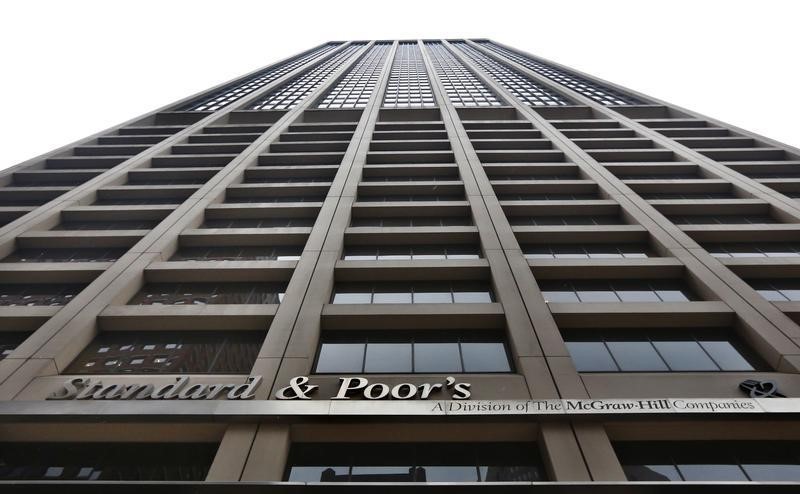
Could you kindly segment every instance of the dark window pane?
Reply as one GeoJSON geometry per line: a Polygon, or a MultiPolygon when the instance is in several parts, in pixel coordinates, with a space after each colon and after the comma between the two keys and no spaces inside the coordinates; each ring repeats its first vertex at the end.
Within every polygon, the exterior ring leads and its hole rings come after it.
{"type": "Polygon", "coordinates": [[[696,341],[654,341],[653,344],[672,371],[715,371],[719,369],[704,350],[700,346],[696,341]]]}
{"type": "Polygon", "coordinates": [[[364,372],[369,373],[412,373],[412,347],[411,343],[373,343],[371,342],[367,344],[364,372]]]}
{"type": "Polygon", "coordinates": [[[606,347],[601,341],[566,341],[566,345],[576,367],[579,372],[604,372],[617,371],[618,369],[606,347]]]}
{"type": "Polygon", "coordinates": [[[362,372],[365,347],[364,343],[323,343],[320,349],[316,367],[316,372],[321,373],[358,373],[362,372]]]}
{"type": "Polygon", "coordinates": [[[754,368],[729,341],[722,341],[704,340],[699,343],[723,371],[745,371],[754,370],[754,368]]]}
{"type": "Polygon", "coordinates": [[[789,481],[796,481],[800,480],[800,465],[796,464],[742,464],[742,467],[749,478],[754,481],[770,482],[789,481]]]}
{"type": "Polygon", "coordinates": [[[608,341],[607,345],[615,360],[623,372],[629,371],[633,372],[638,371],[664,371],[668,370],[662,359],[658,355],[650,342],[626,341],[608,341]]]}
{"type": "Polygon", "coordinates": [[[678,468],[681,474],[686,481],[746,481],[747,479],[739,465],[723,464],[678,464],[678,468]]]}
{"type": "Polygon", "coordinates": [[[496,342],[480,343],[482,342],[462,342],[461,345],[462,356],[464,365],[464,372],[470,373],[487,372],[507,372],[511,371],[507,353],[505,347],[502,343],[496,342]]]}
{"type": "Polygon", "coordinates": [[[455,372],[457,373],[462,371],[458,347],[458,343],[414,343],[414,371],[418,373],[442,373],[455,372]]]}
{"type": "Polygon", "coordinates": [[[205,443],[0,443],[0,480],[107,481],[203,481],[206,476],[217,449],[217,444],[205,443]]]}
{"type": "Polygon", "coordinates": [[[683,481],[677,469],[674,465],[640,465],[634,464],[632,465],[623,465],[623,469],[628,480],[633,481],[683,481]]]}

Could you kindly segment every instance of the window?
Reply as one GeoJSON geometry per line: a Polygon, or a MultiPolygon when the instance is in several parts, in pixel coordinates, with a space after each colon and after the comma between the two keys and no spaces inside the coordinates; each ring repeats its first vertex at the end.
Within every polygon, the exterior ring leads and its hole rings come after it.
{"type": "Polygon", "coordinates": [[[51,229],[54,230],[81,231],[92,230],[148,230],[158,225],[159,221],[147,220],[141,220],[121,221],[65,221],[51,229]]]}
{"type": "Polygon", "coordinates": [[[182,203],[186,200],[185,197],[165,197],[143,198],[125,198],[105,197],[107,198],[99,197],[92,205],[153,205],[176,204],[182,203]]]}
{"type": "Polygon", "coordinates": [[[152,373],[247,374],[252,369],[264,338],[264,333],[257,331],[207,331],[200,332],[178,331],[158,331],[122,332],[99,332],[95,338],[66,369],[65,374],[148,374],[152,373]]]}
{"type": "Polygon", "coordinates": [[[346,247],[343,257],[344,260],[367,261],[384,260],[388,261],[407,260],[454,260],[477,259],[481,257],[480,248],[476,246],[464,245],[422,245],[406,246],[402,245],[392,246],[352,246],[346,247]]]}
{"type": "Polygon", "coordinates": [[[732,191],[726,192],[663,192],[641,193],[640,196],[647,199],[715,199],[736,198],[732,191]]]}
{"type": "Polygon", "coordinates": [[[619,245],[607,244],[574,245],[570,244],[538,245],[523,245],[522,248],[525,257],[529,259],[610,259],[633,258],[646,258],[652,255],[646,245],[634,244],[623,244],[619,245]]]}
{"type": "Polygon", "coordinates": [[[413,42],[398,43],[384,97],[383,108],[407,108],[434,107],[435,103],[433,94],[422,54],[418,44],[413,42]]]}
{"type": "Polygon", "coordinates": [[[682,216],[667,216],[671,221],[676,224],[706,225],[707,224],[718,224],[722,225],[729,224],[769,224],[780,223],[774,218],[767,215],[722,215],[718,216],[706,215],[686,215],[682,216]]]}
{"type": "Polygon", "coordinates": [[[342,374],[349,373],[440,373],[444,374],[459,373],[507,373],[513,370],[504,339],[496,332],[484,332],[430,331],[415,333],[401,331],[396,333],[374,332],[324,332],[320,346],[314,372],[342,374]]]}
{"type": "Polygon", "coordinates": [[[771,257],[800,257],[800,244],[780,243],[774,243],[757,244],[747,243],[713,244],[708,244],[704,246],[711,256],[721,258],[771,257]]]}
{"type": "Polygon", "coordinates": [[[57,284],[53,283],[43,284],[29,284],[21,283],[19,284],[4,284],[0,285],[0,306],[58,306],[65,305],[73,299],[86,285],[80,284],[57,284]]]}
{"type": "Polygon", "coordinates": [[[439,42],[429,42],[424,44],[431,56],[432,64],[452,104],[457,107],[479,107],[502,106],[502,100],[468,69],[445,47],[439,42]]]}
{"type": "Polygon", "coordinates": [[[466,226],[472,225],[471,218],[464,216],[450,216],[446,217],[428,216],[419,216],[415,217],[353,217],[351,224],[352,227],[411,227],[466,226]]]}
{"type": "Polygon", "coordinates": [[[613,225],[626,224],[620,216],[610,215],[599,215],[595,216],[583,215],[576,215],[574,216],[509,216],[509,223],[514,226],[558,226],[581,225],[613,225]]]}
{"type": "Polygon", "coordinates": [[[413,201],[417,202],[432,201],[463,201],[464,197],[463,194],[459,195],[455,194],[408,194],[404,195],[387,195],[377,196],[368,195],[366,196],[362,195],[358,197],[358,201],[363,202],[394,202],[413,201]]]}
{"type": "Polygon", "coordinates": [[[306,203],[310,202],[312,203],[324,201],[324,195],[314,195],[292,196],[286,195],[288,196],[227,196],[225,202],[229,204],[240,203],[250,204],[269,203],[295,203],[293,202],[306,203]]]}
{"type": "Polygon", "coordinates": [[[413,303],[417,304],[428,303],[489,303],[493,302],[492,292],[487,283],[462,281],[456,282],[431,282],[368,283],[336,283],[332,303],[337,304],[366,304],[373,303],[406,304],[413,303]]]}
{"type": "Polygon", "coordinates": [[[30,334],[29,332],[7,330],[0,331],[0,360],[2,360],[9,356],[30,334]]]}
{"type": "Polygon", "coordinates": [[[307,70],[255,102],[248,106],[248,110],[286,110],[294,108],[306,97],[321,85],[357,51],[363,47],[364,43],[355,43],[348,46],[321,63],[307,70]]]}
{"type": "Polygon", "coordinates": [[[62,442],[46,443],[31,442],[25,443],[6,443],[0,443],[0,480],[79,481],[201,481],[205,479],[218,447],[216,443],[67,443],[62,442]]]}
{"type": "Polygon", "coordinates": [[[370,97],[375,88],[386,58],[391,47],[389,43],[378,43],[371,48],[324,97],[317,107],[334,109],[349,108],[365,108],[370,97]]]}
{"type": "Polygon", "coordinates": [[[127,305],[194,305],[217,304],[278,304],[283,299],[286,283],[265,283],[148,283],[129,301],[127,305]]]}
{"type": "Polygon", "coordinates": [[[284,480],[295,482],[465,482],[540,481],[547,480],[536,443],[514,443],[350,443],[341,444],[319,443],[296,443],[291,447],[284,480]]]}
{"type": "Polygon", "coordinates": [[[598,195],[595,193],[559,193],[530,193],[526,194],[518,193],[512,193],[498,194],[498,199],[502,201],[519,201],[528,200],[533,201],[556,200],[594,200],[598,199],[598,195]]]}
{"type": "Polygon", "coordinates": [[[793,441],[625,441],[612,444],[629,481],[758,481],[767,482],[796,481],[800,480],[800,445],[793,441]]]}
{"type": "Polygon", "coordinates": [[[313,227],[316,218],[302,217],[292,217],[290,218],[245,218],[223,219],[206,219],[200,228],[284,228],[313,227]]]}
{"type": "MultiPolygon", "coordinates": [[[[499,54],[523,66],[528,69],[552,80],[605,105],[630,105],[643,104],[641,100],[593,80],[581,76],[565,69],[562,69],[497,45],[489,41],[477,41],[482,47],[499,54]]],[[[464,42],[455,42],[456,46],[468,45],[464,42]]]]}
{"type": "Polygon", "coordinates": [[[761,295],[768,300],[773,301],[800,301],[800,279],[786,278],[788,279],[775,279],[771,280],[765,279],[758,279],[748,280],[748,283],[761,295]]]}
{"type": "Polygon", "coordinates": [[[303,247],[298,246],[221,246],[219,247],[181,247],[170,259],[170,261],[209,261],[232,260],[265,260],[294,261],[299,260],[303,247]]]}
{"type": "Polygon", "coordinates": [[[565,332],[564,339],[578,372],[706,372],[729,371],[752,371],[764,366],[753,362],[758,361],[729,332],[722,330],[688,330],[684,329],[664,330],[651,329],[642,330],[609,331],[595,329],[591,330],[565,332]]]}
{"type": "Polygon", "coordinates": [[[464,42],[455,42],[454,45],[464,52],[466,56],[495,79],[497,83],[507,90],[524,104],[530,106],[562,106],[571,104],[565,97],[504,64],[500,63],[464,42]]]}
{"type": "Polygon", "coordinates": [[[323,46],[304,53],[288,61],[258,72],[250,77],[231,84],[211,94],[193,101],[181,109],[184,111],[216,111],[226,106],[252,92],[272,82],[316,58],[320,57],[338,47],[342,43],[329,43],[323,46]]]}
{"type": "Polygon", "coordinates": [[[19,262],[23,263],[38,262],[111,262],[115,261],[126,252],[127,249],[121,248],[23,248],[15,251],[10,255],[3,259],[2,262],[19,262]]]}
{"type": "Polygon", "coordinates": [[[641,280],[576,280],[572,281],[556,280],[542,280],[539,285],[546,301],[555,303],[566,302],[683,302],[696,300],[695,296],[682,282],[674,280],[653,280],[649,281],[641,280]]]}

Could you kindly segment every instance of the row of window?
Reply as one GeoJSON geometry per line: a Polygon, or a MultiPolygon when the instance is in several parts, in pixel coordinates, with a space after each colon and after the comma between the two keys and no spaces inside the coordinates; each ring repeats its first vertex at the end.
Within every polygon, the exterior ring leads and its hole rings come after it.
{"type": "MultiPolygon", "coordinates": [[[[568,216],[511,216],[508,221],[513,225],[549,226],[556,225],[617,225],[626,223],[620,215],[570,215],[568,216]]],[[[312,227],[316,218],[308,217],[293,217],[291,218],[274,218],[216,219],[206,220],[203,227],[208,228],[259,228],[282,227],[312,227]]],[[[105,230],[147,230],[156,226],[158,221],[92,221],[90,222],[63,222],[52,230],[78,231],[105,230]]],[[[671,216],[670,219],[677,224],[751,224],[778,223],[776,219],[769,216],[741,216],[733,215],[719,216],[693,215],[691,216],[671,216]]],[[[464,196],[437,194],[361,196],[359,202],[401,202],[462,201],[464,196]]],[[[236,197],[226,202],[232,203],[301,202],[318,202],[323,200],[319,197],[301,196],[276,196],[267,198],[236,197]]],[[[354,226],[374,226],[358,224],[367,221],[377,222],[381,221],[390,222],[394,221],[413,220],[417,222],[434,219],[440,223],[458,221],[462,224],[469,221],[468,217],[458,220],[453,218],[417,217],[413,218],[353,218],[354,226]]],[[[543,194],[513,194],[500,196],[500,200],[528,200],[594,198],[576,194],[555,196],[543,194]]],[[[414,224],[401,226],[418,226],[414,224]]]]}
{"type": "Polygon", "coordinates": [[[407,282],[389,283],[385,282],[375,283],[336,283],[331,303],[338,304],[382,304],[461,303],[493,303],[493,295],[487,283],[462,281],[460,282],[407,282]]]}
{"type": "Polygon", "coordinates": [[[119,374],[180,373],[245,374],[250,373],[265,335],[257,331],[229,331],[208,333],[178,331],[130,332],[99,332],[96,337],[64,371],[68,374],[119,374]]]}
{"type": "Polygon", "coordinates": [[[303,227],[313,227],[316,218],[306,217],[290,217],[288,218],[244,218],[222,219],[207,219],[201,226],[201,228],[280,228],[303,227]]]}
{"type": "MultiPolygon", "coordinates": [[[[283,480],[297,482],[527,482],[548,480],[538,445],[532,442],[466,442],[392,443],[370,442],[366,443],[293,443],[290,449],[283,480]]],[[[217,443],[70,443],[0,442],[0,480],[89,481],[200,481],[205,479],[218,447],[217,443]]],[[[672,482],[690,481],[775,482],[795,482],[800,480],[800,448],[796,441],[616,441],[611,443],[629,481],[672,482]]]]}
{"type": "Polygon", "coordinates": [[[581,332],[568,332],[565,336],[566,344],[578,372],[684,372],[751,371],[762,367],[737,340],[724,331],[702,330],[695,331],[689,330],[645,330],[618,332],[588,330],[581,332]]]}
{"type": "MultiPolygon", "coordinates": [[[[506,373],[514,371],[504,332],[470,330],[374,331],[323,331],[314,367],[314,373],[354,374],[365,373],[506,373]]],[[[578,372],[730,372],[764,370],[769,368],[728,330],[707,329],[566,330],[563,337],[578,372]]],[[[112,374],[183,373],[246,374],[251,370],[264,338],[262,331],[179,331],[101,332],[66,369],[66,374],[112,374]]],[[[0,341],[9,354],[25,337],[27,333],[14,332],[0,341]]]]}
{"type": "Polygon", "coordinates": [[[696,296],[681,281],[671,280],[629,280],[625,279],[608,281],[600,280],[543,280],[539,282],[544,299],[548,302],[559,303],[564,302],[683,302],[697,300],[696,296]]]}
{"type": "Polygon", "coordinates": [[[499,373],[512,371],[511,361],[502,335],[488,333],[442,332],[428,331],[410,334],[362,333],[327,333],[323,335],[314,369],[315,373],[347,374],[352,373],[444,373],[499,373]]]}
{"type": "Polygon", "coordinates": [[[285,474],[285,480],[300,482],[502,482],[509,481],[526,482],[547,480],[536,443],[430,443],[424,444],[402,443],[352,444],[300,443],[292,446],[285,474]]]}
{"type": "MultiPolygon", "coordinates": [[[[346,248],[344,260],[476,259],[480,257],[480,249],[476,246],[452,245],[427,245],[423,246],[354,246],[346,248]]],[[[534,259],[567,259],[644,258],[654,256],[645,245],[635,244],[543,244],[543,245],[522,245],[524,256],[534,259]]],[[[191,260],[297,260],[302,250],[301,246],[216,246],[212,247],[182,247],[170,260],[174,261],[191,260]]],[[[24,248],[16,250],[1,262],[113,262],[127,251],[121,248],[24,248]]],[[[788,243],[742,244],[709,244],[704,246],[711,256],[722,258],[775,257],[800,257],[800,245],[788,243]]],[[[432,217],[402,218],[362,218],[353,218],[354,226],[442,226],[469,225],[457,217],[438,218],[432,217]]],[[[225,222],[240,220],[212,220],[216,223],[205,222],[206,227],[222,228],[225,222]]],[[[526,224],[528,217],[512,217],[514,224],[526,224]]],[[[294,221],[303,218],[294,218],[285,226],[295,226],[294,221]]],[[[270,220],[241,220],[246,221],[274,221],[270,220]]],[[[607,224],[605,219],[594,218],[607,224]]],[[[583,221],[580,217],[570,217],[583,221]]]]}
{"type": "Polygon", "coordinates": [[[389,261],[402,260],[467,260],[480,258],[480,250],[477,246],[463,245],[441,245],[389,246],[382,245],[378,246],[352,246],[346,248],[343,256],[343,260],[364,261],[385,260],[389,261]]]}
{"type": "Polygon", "coordinates": [[[286,283],[263,283],[153,283],[145,284],[141,291],[134,296],[127,304],[131,305],[194,305],[217,304],[279,304],[283,299],[286,283]]]}

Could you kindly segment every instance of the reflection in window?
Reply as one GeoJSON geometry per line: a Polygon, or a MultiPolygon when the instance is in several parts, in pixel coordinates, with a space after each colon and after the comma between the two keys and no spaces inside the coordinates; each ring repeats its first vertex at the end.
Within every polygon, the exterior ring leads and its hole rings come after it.
{"type": "Polygon", "coordinates": [[[120,220],[118,221],[65,221],[54,227],[52,230],[73,231],[91,231],[96,230],[100,231],[113,230],[148,230],[158,225],[159,221],[151,220],[120,220]]]}
{"type": "Polygon", "coordinates": [[[91,481],[204,481],[218,447],[216,443],[38,443],[7,443],[0,443],[0,480],[91,481]]]}
{"type": "Polygon", "coordinates": [[[386,261],[409,260],[455,260],[480,259],[480,250],[478,246],[462,245],[415,245],[403,246],[373,245],[371,246],[354,246],[346,247],[343,258],[344,260],[365,261],[382,260],[386,261]]]}
{"type": "Polygon", "coordinates": [[[765,367],[728,331],[707,329],[699,330],[638,330],[612,331],[596,329],[583,331],[567,331],[563,337],[578,372],[706,372],[729,371],[750,371],[765,367]]]}
{"type": "Polygon", "coordinates": [[[792,441],[653,441],[629,442],[615,442],[614,447],[629,481],[757,481],[768,482],[800,480],[800,445],[792,441]]]}
{"type": "Polygon", "coordinates": [[[704,246],[711,256],[721,258],[776,257],[800,257],[800,244],[784,243],[775,242],[777,243],[766,243],[762,244],[744,243],[714,244],[706,244],[704,246]]]}
{"type": "Polygon", "coordinates": [[[509,223],[514,226],[558,226],[581,225],[620,225],[626,223],[619,215],[571,215],[569,216],[509,216],[509,223]]]}
{"type": "Polygon", "coordinates": [[[512,371],[509,354],[502,336],[496,332],[458,332],[454,331],[414,333],[408,334],[402,331],[393,333],[355,332],[329,332],[323,335],[315,368],[315,373],[500,373],[512,371]]]}
{"type": "Polygon", "coordinates": [[[555,303],[572,302],[684,302],[698,299],[683,282],[676,280],[623,280],[541,280],[540,287],[545,301],[555,303]]]}
{"type": "Polygon", "coordinates": [[[777,219],[768,215],[720,215],[716,216],[710,215],[681,215],[667,216],[674,224],[700,225],[715,224],[723,225],[730,224],[769,224],[780,223],[777,219]]]}
{"type": "Polygon", "coordinates": [[[42,284],[30,284],[20,283],[18,284],[4,284],[0,285],[0,306],[59,306],[68,304],[86,285],[78,284],[58,284],[54,283],[42,284]]]}
{"type": "Polygon", "coordinates": [[[10,255],[3,259],[2,262],[111,262],[115,261],[128,249],[122,248],[23,248],[15,251],[10,255]]]}
{"type": "Polygon", "coordinates": [[[31,333],[20,331],[14,331],[6,329],[6,330],[0,332],[0,360],[2,360],[10,355],[31,333]]]}
{"type": "Polygon", "coordinates": [[[375,443],[363,444],[295,443],[291,449],[284,479],[295,482],[470,482],[539,481],[547,480],[539,453],[535,443],[375,443]]]}
{"type": "Polygon", "coordinates": [[[446,217],[426,216],[418,216],[414,217],[356,217],[352,218],[351,226],[356,227],[409,227],[454,226],[468,226],[472,225],[471,218],[464,216],[450,216],[446,217]]]}
{"type": "Polygon", "coordinates": [[[277,304],[282,301],[286,285],[285,283],[153,283],[147,284],[129,301],[127,305],[194,305],[217,304],[277,304]]]}
{"type": "Polygon", "coordinates": [[[199,228],[284,228],[313,227],[316,218],[308,217],[290,217],[286,218],[243,218],[221,219],[207,219],[199,228]]]}
{"type": "Polygon", "coordinates": [[[572,244],[557,244],[545,245],[531,244],[522,246],[524,256],[529,259],[611,259],[634,258],[646,258],[653,255],[645,244],[590,244],[586,245],[572,244]]]}
{"type": "Polygon", "coordinates": [[[474,282],[460,281],[458,282],[417,282],[379,283],[375,284],[365,283],[338,283],[334,288],[332,303],[337,304],[375,304],[386,303],[391,304],[456,303],[493,303],[493,296],[488,284],[481,282],[474,282]]]}
{"type": "Polygon", "coordinates": [[[187,261],[262,260],[295,261],[299,260],[303,246],[224,246],[202,247],[182,247],[171,257],[169,261],[187,261]]]}
{"type": "Polygon", "coordinates": [[[163,331],[115,332],[100,332],[97,336],[66,369],[66,374],[144,374],[159,373],[166,374],[181,373],[246,374],[250,372],[263,342],[264,333],[256,331],[217,331],[213,332],[163,331]]]}
{"type": "Polygon", "coordinates": [[[786,279],[753,279],[747,281],[760,295],[770,301],[800,301],[800,279],[794,278],[788,278],[786,279]]]}

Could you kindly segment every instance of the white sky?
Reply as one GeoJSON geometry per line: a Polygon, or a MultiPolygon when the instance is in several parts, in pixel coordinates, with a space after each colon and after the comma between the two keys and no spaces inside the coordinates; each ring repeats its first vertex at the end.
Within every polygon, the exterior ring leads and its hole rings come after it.
{"type": "Polygon", "coordinates": [[[552,1],[519,0],[453,1],[420,0],[328,1],[142,0],[127,2],[76,0],[65,1],[7,0],[0,2],[0,88],[5,117],[0,120],[0,170],[325,41],[337,39],[359,39],[488,37],[790,144],[800,146],[797,120],[800,115],[798,47],[799,2],[790,0],[552,1]]]}

